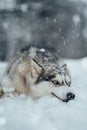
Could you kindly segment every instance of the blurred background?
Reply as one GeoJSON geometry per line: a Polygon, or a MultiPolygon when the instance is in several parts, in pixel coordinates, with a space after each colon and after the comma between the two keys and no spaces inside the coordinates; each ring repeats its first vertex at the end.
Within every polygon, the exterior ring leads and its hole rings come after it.
{"type": "Polygon", "coordinates": [[[60,56],[66,58],[70,58],[74,59],[81,58],[87,56],[87,0],[0,0],[0,61],[7,61],[11,59],[18,51],[26,45],[30,45],[34,44],[37,45],[37,44],[42,47],[44,46],[53,47],[57,50],[60,56]]]}

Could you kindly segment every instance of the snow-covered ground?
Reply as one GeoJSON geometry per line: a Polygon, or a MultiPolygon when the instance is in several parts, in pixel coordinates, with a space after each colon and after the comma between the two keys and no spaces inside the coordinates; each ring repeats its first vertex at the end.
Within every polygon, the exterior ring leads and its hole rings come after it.
{"type": "MultiPolygon", "coordinates": [[[[68,65],[71,72],[72,78],[72,87],[76,96],[75,100],[71,101],[67,103],[64,103],[60,101],[54,97],[48,97],[50,96],[40,98],[35,100],[29,97],[26,98],[22,96],[18,97],[15,97],[7,98],[0,99],[0,130],[87,130],[87,58],[82,58],[84,59],[76,60],[66,60],[66,62],[68,65]]],[[[6,64],[0,63],[0,76],[2,77],[6,64]]]]}

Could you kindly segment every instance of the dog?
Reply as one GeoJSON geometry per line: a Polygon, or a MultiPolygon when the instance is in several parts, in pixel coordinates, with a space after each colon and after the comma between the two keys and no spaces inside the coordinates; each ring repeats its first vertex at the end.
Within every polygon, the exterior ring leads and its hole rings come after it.
{"type": "Polygon", "coordinates": [[[50,95],[54,96],[60,100],[64,102],[67,102],[75,98],[75,94],[72,93],[71,88],[71,77],[68,69],[66,64],[62,63],[57,52],[52,48],[42,48],[34,46],[28,46],[24,48],[13,58],[13,59],[8,65],[8,66],[5,73],[4,79],[6,78],[8,80],[2,80],[1,86],[0,89],[0,95],[2,96],[6,93],[7,93],[5,90],[6,87],[8,91],[11,85],[12,89],[11,93],[16,94],[23,94],[28,95],[34,98],[50,95]]]}

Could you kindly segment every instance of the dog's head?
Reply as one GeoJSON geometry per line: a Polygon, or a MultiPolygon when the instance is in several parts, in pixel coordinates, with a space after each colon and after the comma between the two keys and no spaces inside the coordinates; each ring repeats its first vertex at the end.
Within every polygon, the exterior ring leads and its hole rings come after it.
{"type": "Polygon", "coordinates": [[[37,70],[36,68],[40,69],[39,70],[39,74],[38,71],[36,71],[38,76],[37,77],[35,84],[35,86],[34,84],[31,88],[31,93],[34,97],[38,97],[46,95],[50,95],[50,94],[63,101],[66,102],[75,98],[75,96],[71,91],[71,78],[68,70],[66,65],[65,64],[61,66],[49,66],[45,68],[42,68],[41,66],[34,61],[35,63],[36,64],[37,64],[35,70],[37,70]]]}

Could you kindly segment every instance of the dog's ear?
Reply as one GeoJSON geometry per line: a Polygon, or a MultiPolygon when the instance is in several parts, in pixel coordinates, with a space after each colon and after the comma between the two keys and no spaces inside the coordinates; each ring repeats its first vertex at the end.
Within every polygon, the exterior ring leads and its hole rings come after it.
{"type": "Polygon", "coordinates": [[[31,69],[32,77],[36,78],[34,77],[38,78],[36,77],[40,76],[41,73],[43,73],[43,67],[38,64],[34,59],[31,59],[31,69]]]}

